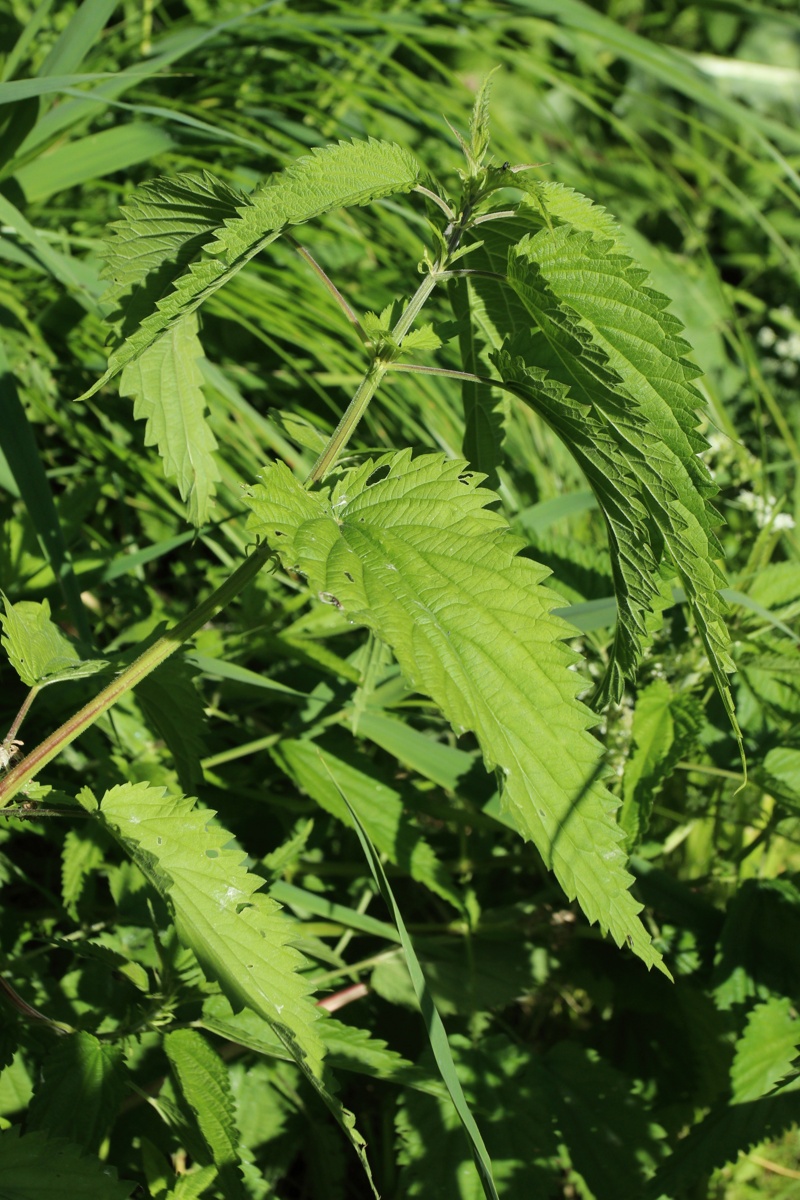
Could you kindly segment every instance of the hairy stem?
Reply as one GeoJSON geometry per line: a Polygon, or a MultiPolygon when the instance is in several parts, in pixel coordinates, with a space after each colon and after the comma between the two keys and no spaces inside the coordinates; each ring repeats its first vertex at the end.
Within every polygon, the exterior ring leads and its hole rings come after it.
{"type": "MultiPolygon", "coordinates": [[[[371,363],[350,403],[325,448],[320,455],[306,481],[306,486],[310,487],[325,475],[349,440],[375,393],[385,373],[393,363],[389,360],[376,357],[371,363]]],[[[391,332],[392,339],[399,346],[409,331],[414,321],[440,280],[447,275],[448,264],[470,222],[472,204],[467,203],[462,211],[449,224],[446,231],[447,249],[425,277],[410,300],[391,332]]]]}
{"type": "Polygon", "coordinates": [[[13,798],[40,770],[124,695],[139,683],[221,610],[254,578],[271,554],[269,547],[262,543],[213,594],[149,647],[94,698],[30,752],[0,782],[0,808],[7,806],[13,798]]]}
{"type": "Polygon", "coordinates": [[[7,748],[13,745],[18,731],[21,725],[40,689],[38,685],[32,687],[28,693],[13,722],[3,742],[3,746],[7,748]]]}

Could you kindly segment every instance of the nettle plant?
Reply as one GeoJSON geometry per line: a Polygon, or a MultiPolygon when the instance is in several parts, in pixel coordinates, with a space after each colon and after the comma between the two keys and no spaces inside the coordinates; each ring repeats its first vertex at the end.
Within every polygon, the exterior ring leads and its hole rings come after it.
{"type": "MultiPolygon", "coordinates": [[[[108,661],[85,657],[52,620],[46,604],[6,603],[3,645],[31,695],[4,741],[0,802],[18,812],[77,801],[88,821],[119,845],[149,885],[163,974],[204,983],[203,1018],[185,1028],[166,1003],[143,1002],[140,1026],[112,1032],[68,1030],[51,1056],[48,1078],[93,1077],[94,1112],[116,1098],[125,1038],[157,1032],[211,1155],[200,1181],[233,1198],[242,1194],[227,1074],[202,1029],[297,1064],[336,1115],[365,1163],[363,1141],[334,1093],[325,1056],[343,1056],[344,1027],[315,1003],[295,925],[243,864],[242,851],[209,811],[184,794],[140,780],[67,798],[37,779],[50,761],[217,615],[262,570],[278,565],[393,655],[409,687],[434,702],[457,735],[474,734],[487,769],[498,774],[501,818],[535,846],[569,899],[623,949],[668,974],[632,897],[616,800],[605,786],[602,747],[591,732],[600,706],[620,698],[678,585],[683,590],[719,693],[738,737],[726,673],[731,669],[714,533],[713,484],[701,459],[696,410],[701,402],[680,324],[624,248],[613,219],[584,196],[556,183],[537,181],[529,165],[488,164],[487,89],[476,102],[459,194],[452,196],[397,145],[372,140],[344,142],[311,152],[247,196],[208,174],[156,180],[135,190],[108,237],[106,258],[113,350],[92,395],[117,376],[181,491],[195,525],[206,521],[216,476],[198,371],[200,306],[273,242],[327,212],[413,191],[425,199],[431,236],[412,298],[360,319],[307,252],[295,243],[347,314],[364,345],[365,373],[340,422],[304,483],[281,461],[269,463],[246,495],[253,549],[228,580],[174,628],[153,641],[67,722],[21,758],[20,723],[34,697],[44,686],[108,669],[108,661]],[[605,518],[618,616],[605,677],[584,703],[562,599],[545,585],[548,571],[520,552],[490,488],[502,459],[502,410],[509,394],[531,408],[561,440],[586,476],[605,518]],[[341,460],[351,435],[386,375],[398,371],[432,371],[461,381],[467,432],[463,460],[401,447],[375,458],[341,460]],[[439,330],[418,320],[435,289],[445,287],[453,304],[454,326],[439,330]],[[437,350],[444,338],[458,337],[463,370],[414,363],[415,352],[437,350]]],[[[387,848],[334,767],[313,753],[305,768],[327,778],[341,813],[358,831],[378,887],[392,908],[443,1079],[467,1131],[487,1196],[495,1194],[486,1154],[448,1058],[447,1045],[381,866],[387,848]]],[[[62,1157],[86,1198],[130,1194],[92,1162],[62,1157]]],[[[41,1133],[20,1139],[17,1169],[41,1170],[41,1133]]],[[[647,823],[646,799],[624,818],[629,829],[647,823]]],[[[69,1103],[68,1092],[50,1091],[50,1104],[69,1103]]]]}

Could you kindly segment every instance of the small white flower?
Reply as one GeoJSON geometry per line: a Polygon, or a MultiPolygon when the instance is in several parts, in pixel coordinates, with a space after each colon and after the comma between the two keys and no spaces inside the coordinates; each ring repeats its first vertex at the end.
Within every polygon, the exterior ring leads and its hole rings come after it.
{"type": "Polygon", "coordinates": [[[756,339],[758,344],[764,348],[770,348],[775,344],[777,337],[775,330],[768,326],[764,326],[757,332],[756,339]]]}

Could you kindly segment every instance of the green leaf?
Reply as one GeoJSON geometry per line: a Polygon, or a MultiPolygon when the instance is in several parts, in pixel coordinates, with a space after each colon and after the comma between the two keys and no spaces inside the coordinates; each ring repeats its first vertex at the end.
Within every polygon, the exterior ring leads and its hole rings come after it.
{"type": "Polygon", "coordinates": [[[489,112],[489,103],[493,76],[499,68],[495,67],[484,79],[477,93],[470,123],[470,147],[472,159],[476,167],[481,164],[489,147],[490,139],[489,112]]]}
{"type": "Polygon", "coordinates": [[[657,568],[665,558],[680,574],[721,695],[736,729],[726,672],[733,669],[723,603],[717,593],[725,581],[713,558],[720,550],[711,528],[716,515],[707,500],[716,490],[697,454],[706,445],[695,429],[701,396],[689,381],[698,373],[682,356],[689,347],[678,335],[680,321],[665,312],[666,298],[642,285],[646,274],[610,243],[564,225],[524,238],[509,256],[508,279],[539,337],[519,333],[512,349],[537,367],[526,375],[525,364],[505,356],[497,360],[502,374],[508,373],[514,390],[535,407],[561,437],[584,470],[606,516],[619,613],[618,631],[606,694],[619,697],[625,675],[631,675],[638,660],[658,582],[657,568]]]}
{"type": "Polygon", "coordinates": [[[198,1168],[189,1173],[180,1176],[176,1184],[175,1188],[164,1194],[163,1200],[198,1200],[207,1193],[216,1177],[216,1169],[213,1165],[198,1168]]]}
{"type": "Polygon", "coordinates": [[[227,1200],[244,1200],[245,1194],[240,1168],[239,1141],[234,1104],[227,1069],[218,1055],[201,1035],[191,1029],[180,1029],[167,1034],[164,1040],[164,1048],[185,1099],[197,1119],[201,1133],[218,1171],[217,1183],[227,1200]]]}
{"type": "MultiPolygon", "coordinates": [[[[216,201],[219,190],[217,183],[204,180],[199,219],[202,233],[192,241],[186,236],[186,211],[194,182],[190,176],[181,180],[182,194],[176,215],[177,233],[169,229],[165,254],[169,269],[164,273],[173,290],[165,290],[159,285],[160,222],[171,207],[172,185],[154,185],[139,201],[134,226],[118,233],[114,261],[109,264],[118,287],[123,287],[129,275],[128,261],[135,260],[130,276],[135,281],[143,279],[136,261],[143,252],[155,257],[155,289],[147,282],[134,294],[135,306],[127,316],[123,341],[109,358],[108,370],[86,395],[92,395],[117,373],[140,356],[177,322],[192,312],[289,226],[300,224],[338,207],[363,205],[382,197],[412,189],[421,170],[411,155],[394,144],[372,140],[341,142],[300,158],[263,187],[241,201],[234,214],[227,215],[209,240],[202,237],[208,231],[208,194],[216,201]],[[187,268],[181,273],[170,264],[170,256],[176,261],[176,246],[187,268]],[[142,243],[142,231],[149,226],[155,234],[155,241],[142,243]],[[206,257],[197,260],[200,242],[206,257]]],[[[230,202],[230,189],[222,207],[230,202]]]]}
{"type": "Polygon", "coordinates": [[[13,1127],[0,1133],[0,1184],[3,1196],[11,1200],[53,1200],[57,1198],[78,1197],[82,1200],[127,1200],[135,1190],[136,1184],[118,1181],[114,1170],[94,1157],[84,1157],[76,1146],[62,1138],[51,1138],[38,1131],[19,1136],[19,1127],[13,1127]]]}
{"type": "Polygon", "coordinates": [[[697,455],[706,445],[696,430],[700,394],[690,381],[699,371],[683,357],[689,347],[680,335],[681,322],[665,311],[667,298],[643,285],[646,275],[626,253],[613,220],[584,197],[558,185],[531,184],[535,204],[524,205],[518,218],[486,233],[474,264],[506,276],[510,287],[475,277],[470,283],[476,321],[495,350],[494,360],[506,385],[541,415],[568,447],[591,484],[606,519],[619,614],[613,654],[600,699],[620,697],[625,678],[632,676],[648,633],[648,620],[659,585],[657,569],[664,560],[680,573],[718,687],[734,729],[738,733],[726,672],[732,670],[724,606],[717,592],[725,582],[713,559],[720,551],[711,528],[717,519],[708,499],[717,490],[697,455]]]}
{"type": "Polygon", "coordinates": [[[97,1152],[117,1117],[120,1103],[126,1090],[121,1048],[100,1041],[89,1033],[81,1031],[63,1036],[45,1058],[41,1076],[35,1087],[28,1114],[26,1130],[42,1130],[52,1137],[65,1137],[82,1149],[97,1152]]]}
{"type": "Polygon", "coordinates": [[[791,878],[784,877],[776,879],[747,879],[738,889],[729,903],[718,943],[718,958],[715,964],[715,997],[718,1008],[726,1010],[754,999],[766,999],[771,992],[795,997],[800,991],[800,966],[794,948],[800,941],[800,889],[791,878]]]}
{"type": "MultiPolygon", "coordinates": [[[[474,1045],[461,1035],[451,1037],[452,1048],[469,1101],[483,1116],[496,1179],[502,1200],[550,1200],[560,1169],[546,1090],[532,1068],[530,1053],[503,1036],[481,1037],[474,1045]],[[514,1113],[525,1112],[524,1120],[514,1119],[514,1113]]],[[[472,1162],[455,1113],[447,1101],[408,1093],[402,1097],[396,1119],[397,1157],[401,1167],[400,1179],[403,1199],[445,1195],[450,1200],[479,1200],[483,1192],[478,1174],[472,1162]]]]}
{"type": "Polygon", "coordinates": [[[284,739],[272,751],[273,757],[292,779],[326,810],[348,825],[352,824],[347,809],[331,777],[339,781],[377,848],[392,862],[401,866],[415,879],[460,909],[461,901],[450,877],[419,829],[406,814],[402,795],[376,774],[374,764],[364,756],[352,751],[344,757],[311,740],[284,739]]]}
{"type": "Polygon", "coordinates": [[[348,808],[375,883],[392,916],[405,954],[405,960],[421,1015],[424,1020],[431,1050],[440,1075],[467,1139],[486,1200],[499,1200],[494,1182],[491,1161],[482,1137],[465,1097],[456,1071],[444,1026],[431,995],[414,948],[380,859],[356,813],[340,787],[340,795],[348,808]]]}
{"type": "Polygon", "coordinates": [[[665,680],[655,679],[637,695],[632,731],[634,750],[625,767],[623,782],[623,802],[619,818],[621,826],[626,833],[628,846],[631,850],[643,837],[648,827],[653,804],[678,761],[688,753],[702,726],[702,708],[690,694],[676,694],[665,680]]]}
{"type": "Polygon", "coordinates": [[[2,643],[12,665],[22,681],[29,687],[39,688],[58,682],[83,678],[94,674],[109,665],[105,660],[83,660],[74,644],[51,619],[49,602],[20,601],[13,605],[3,596],[6,612],[0,615],[0,622],[3,628],[2,643]]]}
{"type": "Polygon", "coordinates": [[[62,899],[65,907],[73,919],[77,919],[77,904],[81,897],[88,875],[102,866],[105,858],[104,846],[105,836],[96,826],[89,825],[87,827],[69,830],[65,837],[62,852],[62,899]]]}
{"type": "Polygon", "coordinates": [[[187,503],[189,521],[198,528],[207,522],[215,491],[214,485],[221,477],[214,455],[217,443],[205,417],[206,403],[202,388],[203,376],[199,363],[203,356],[203,349],[198,336],[198,317],[190,314],[167,329],[163,336],[123,370],[120,382],[120,395],[134,397],[134,418],[146,420],[144,445],[158,447],[165,475],[176,481],[182,499],[187,503]]]}
{"type": "Polygon", "coordinates": [[[181,784],[187,791],[201,783],[203,775],[200,762],[203,752],[206,723],[202,699],[193,681],[197,665],[183,652],[174,654],[137,685],[135,693],[146,718],[166,744],[175,761],[181,784]]]}
{"type": "Polygon", "coordinates": [[[0,407],[3,417],[0,427],[0,464],[4,458],[10,474],[34,526],[41,548],[61,587],[70,616],[83,640],[90,641],[90,631],[61,520],[55,504],[52,488],[37,442],[33,425],[21,401],[16,378],[11,371],[4,347],[0,342],[0,407]]]}
{"type": "Polygon", "coordinates": [[[746,1027],[736,1046],[735,1056],[731,1069],[731,1084],[732,1102],[739,1103],[754,1100],[773,1091],[774,1087],[790,1073],[800,1045],[800,1021],[788,998],[772,997],[763,1003],[755,1006],[749,1015],[746,1027]]]}
{"type": "Polygon", "coordinates": [[[653,1121],[641,1096],[634,1093],[631,1082],[593,1050],[572,1042],[560,1042],[545,1054],[544,1064],[549,1084],[547,1093],[560,1139],[565,1143],[571,1164],[585,1182],[589,1194],[597,1200],[638,1200],[644,1189],[645,1179],[662,1155],[663,1130],[653,1121]]]}
{"type": "Polygon", "coordinates": [[[510,538],[503,518],[485,507],[495,498],[458,462],[448,462],[440,455],[411,456],[405,451],[345,473],[330,492],[307,493],[282,463],[271,467],[250,498],[251,528],[275,546],[285,566],[300,569],[319,598],[338,605],[350,620],[366,625],[390,645],[411,686],[433,697],[459,735],[471,728],[478,737],[487,767],[500,767],[504,807],[521,833],[533,841],[571,899],[577,897],[588,918],[610,931],[619,945],[627,941],[649,966],[662,964],[638,918],[613,813],[615,801],[600,783],[599,746],[587,731],[595,718],[574,698],[580,682],[569,668],[575,657],[562,643],[572,629],[550,612],[560,599],[542,585],[544,569],[517,554],[522,544],[510,538]]]}
{"type": "Polygon", "coordinates": [[[373,1035],[368,1030],[345,1024],[331,1017],[322,1022],[320,1031],[327,1048],[329,1062],[338,1069],[355,1072],[446,1099],[446,1088],[430,1071],[416,1066],[388,1046],[384,1040],[373,1035]]]}
{"type": "MultiPolygon", "coordinates": [[[[472,1044],[462,1037],[453,1038],[453,1046],[469,1098],[486,1117],[487,1135],[503,1200],[548,1200],[557,1194],[569,1166],[579,1172],[582,1180],[573,1193],[599,1200],[632,1200],[641,1196],[646,1173],[660,1158],[660,1132],[626,1078],[595,1052],[561,1041],[544,1053],[535,1053],[503,1036],[493,1036],[472,1044]]],[[[452,1195],[461,1200],[478,1200],[479,1187],[461,1139],[455,1137],[455,1125],[444,1104],[419,1096],[404,1098],[397,1118],[405,1196],[452,1195]]]]}
{"type": "Polygon", "coordinates": [[[245,871],[242,851],[227,848],[232,836],[214,821],[214,812],[197,808],[193,798],[169,796],[163,788],[128,783],[106,791],[100,806],[88,788],[77,797],[86,809],[96,814],[131,856],[170,909],[180,941],[193,951],[206,974],[217,981],[233,1009],[250,1008],[268,1023],[286,1052],[299,1066],[340,1123],[371,1180],[363,1142],[350,1113],[332,1096],[322,1077],[323,1046],[316,1025],[320,1013],[310,999],[311,986],[298,974],[306,959],[290,945],[296,934],[295,926],[272,898],[257,890],[265,881],[245,871]]]}
{"type": "Polygon", "coordinates": [[[104,794],[98,816],[131,856],[171,909],[180,940],[194,951],[205,972],[218,982],[234,1007],[250,1006],[270,1023],[292,1055],[314,1075],[320,1075],[323,1047],[314,1028],[318,1014],[310,998],[310,987],[297,973],[305,959],[289,945],[295,930],[276,902],[257,890],[264,881],[245,871],[242,851],[225,848],[232,836],[214,822],[214,812],[199,809],[191,798],[169,796],[164,789],[143,784],[118,785],[104,794]]]}
{"type": "Polygon", "coordinates": [[[728,1106],[720,1104],[714,1107],[703,1120],[678,1142],[672,1154],[656,1173],[644,1192],[646,1200],[683,1200],[698,1181],[707,1177],[716,1169],[736,1160],[739,1153],[751,1149],[768,1138],[775,1139],[796,1123],[800,1093],[800,1078],[796,1078],[767,1097],[728,1106]]]}
{"type": "Polygon", "coordinates": [[[152,123],[133,121],[65,142],[59,147],[24,164],[11,176],[22,191],[28,204],[41,202],[61,191],[123,171],[140,163],[152,161],[172,148],[174,140],[167,131],[152,123]]]}
{"type": "MultiPolygon", "coordinates": [[[[462,404],[464,415],[464,433],[461,450],[471,467],[485,475],[488,486],[496,489],[499,481],[496,468],[503,462],[503,446],[509,398],[501,390],[467,379],[461,383],[462,404]]],[[[469,374],[484,374],[488,371],[487,343],[481,332],[475,312],[477,295],[466,279],[454,279],[449,283],[448,294],[457,325],[462,369],[469,374]]]]}

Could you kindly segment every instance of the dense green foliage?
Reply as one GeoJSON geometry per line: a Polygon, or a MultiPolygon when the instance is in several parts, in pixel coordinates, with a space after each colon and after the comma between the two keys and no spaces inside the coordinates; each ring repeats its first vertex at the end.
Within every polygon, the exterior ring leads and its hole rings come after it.
{"type": "Polygon", "coordinates": [[[431,1196],[512,1200],[743,1200],[799,1194],[800,830],[798,448],[800,20],[791,4],[397,0],[145,3],[6,0],[0,11],[0,567],[3,686],[0,760],[0,1197],[164,1200],[431,1196]]]}

